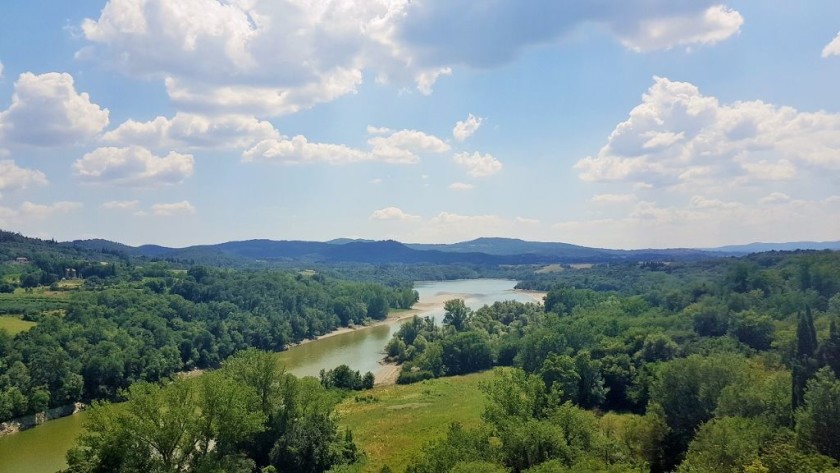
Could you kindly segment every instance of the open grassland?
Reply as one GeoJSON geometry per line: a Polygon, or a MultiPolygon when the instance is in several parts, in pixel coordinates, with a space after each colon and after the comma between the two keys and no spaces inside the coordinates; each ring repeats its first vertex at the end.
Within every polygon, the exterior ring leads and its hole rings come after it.
{"type": "Polygon", "coordinates": [[[386,464],[394,471],[403,471],[414,453],[430,441],[444,436],[450,423],[458,422],[467,427],[478,426],[484,407],[484,398],[478,384],[493,377],[491,371],[462,376],[441,378],[408,385],[381,386],[349,397],[337,407],[341,425],[352,430],[355,442],[369,456],[361,471],[376,473],[386,464]]]}
{"type": "Polygon", "coordinates": [[[8,316],[0,315],[0,330],[4,330],[11,335],[15,335],[19,333],[27,330],[35,326],[36,322],[24,321],[19,317],[10,315],[8,316]]]}

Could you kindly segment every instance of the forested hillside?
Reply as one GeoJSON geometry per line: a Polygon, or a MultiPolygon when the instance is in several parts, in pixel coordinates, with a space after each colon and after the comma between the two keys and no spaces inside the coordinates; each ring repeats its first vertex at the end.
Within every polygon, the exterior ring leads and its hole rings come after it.
{"type": "Polygon", "coordinates": [[[112,398],[136,381],[159,381],[179,371],[216,367],[229,356],[244,349],[282,350],[286,345],[333,331],[338,327],[384,319],[391,308],[409,308],[418,296],[410,287],[391,287],[326,278],[322,275],[263,270],[257,271],[215,270],[197,266],[185,271],[172,269],[163,262],[142,266],[107,265],[110,274],[92,275],[87,278],[53,284],[53,290],[38,284],[0,296],[0,312],[38,323],[35,327],[13,336],[0,329],[0,421],[81,400],[112,398]]]}

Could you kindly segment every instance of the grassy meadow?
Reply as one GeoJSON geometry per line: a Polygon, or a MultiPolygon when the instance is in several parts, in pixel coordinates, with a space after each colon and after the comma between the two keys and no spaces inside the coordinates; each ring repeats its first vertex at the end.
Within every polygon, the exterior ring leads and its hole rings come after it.
{"type": "Polygon", "coordinates": [[[11,335],[15,335],[19,333],[27,330],[35,326],[35,322],[26,321],[17,316],[9,315],[0,315],[0,330],[4,330],[11,335]]]}
{"type": "Polygon", "coordinates": [[[403,471],[414,453],[431,440],[444,436],[450,423],[458,422],[467,427],[478,426],[484,407],[483,395],[478,384],[492,378],[492,370],[468,375],[435,379],[409,385],[392,385],[378,387],[348,398],[336,407],[342,427],[349,427],[359,448],[369,456],[361,471],[377,473],[387,464],[393,471],[403,471]]]}

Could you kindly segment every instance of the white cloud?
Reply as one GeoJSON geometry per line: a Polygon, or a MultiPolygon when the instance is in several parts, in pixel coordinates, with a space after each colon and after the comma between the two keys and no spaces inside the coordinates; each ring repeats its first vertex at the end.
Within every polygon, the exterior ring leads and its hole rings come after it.
{"type": "Polygon", "coordinates": [[[821,54],[823,58],[827,58],[833,55],[840,55],[840,33],[838,33],[836,37],[824,47],[821,54]]]}
{"type": "Polygon", "coordinates": [[[464,141],[476,132],[482,124],[484,118],[477,117],[470,113],[465,121],[457,121],[453,129],[453,136],[459,141],[464,141]]]}
{"type": "Polygon", "coordinates": [[[91,102],[87,93],[78,93],[75,88],[73,78],[70,74],[50,73],[37,75],[28,72],[21,74],[15,83],[11,106],[0,114],[0,141],[41,147],[69,145],[84,143],[100,133],[109,124],[109,111],[91,102]]]}
{"type": "Polygon", "coordinates": [[[612,21],[612,28],[625,46],[638,52],[667,49],[677,46],[682,46],[712,44],[728,39],[738,33],[744,20],[740,13],[721,5],[713,5],[704,10],[701,15],[698,11],[677,12],[673,15],[647,18],[634,22],[612,21]]]}
{"type": "Polygon", "coordinates": [[[79,202],[61,201],[46,205],[44,204],[37,204],[27,201],[20,206],[18,214],[20,217],[27,218],[44,219],[57,214],[64,214],[72,212],[82,208],[83,204],[79,202]]]}
{"type": "Polygon", "coordinates": [[[390,220],[413,221],[421,220],[419,216],[409,214],[396,207],[387,207],[381,209],[375,210],[369,217],[370,220],[390,220]]]}
{"type": "Polygon", "coordinates": [[[86,154],[73,164],[74,174],[80,179],[86,182],[131,187],[153,187],[180,183],[193,174],[194,159],[192,155],[171,152],[163,157],[154,156],[148,149],[137,146],[123,148],[103,147],[86,154]]]}
{"type": "Polygon", "coordinates": [[[787,202],[791,200],[790,196],[784,193],[778,192],[774,192],[760,199],[759,202],[761,204],[769,204],[787,202]]]}
{"type": "Polygon", "coordinates": [[[447,76],[452,74],[452,69],[449,67],[443,67],[441,68],[427,71],[423,71],[417,74],[416,78],[417,88],[420,93],[424,95],[431,95],[433,91],[433,86],[441,76],[447,76]]]}
{"type": "Polygon", "coordinates": [[[377,185],[382,183],[383,181],[383,179],[379,178],[374,178],[369,181],[370,184],[377,185]]]}
{"type": "Polygon", "coordinates": [[[396,131],[385,128],[369,127],[368,132],[371,136],[368,140],[370,150],[362,150],[341,144],[319,143],[309,142],[306,137],[299,135],[290,139],[286,137],[280,139],[264,140],[244,152],[242,156],[244,161],[280,162],[290,164],[313,163],[344,164],[369,161],[376,161],[397,164],[411,164],[419,161],[419,154],[430,153],[443,153],[450,149],[449,145],[437,137],[415,130],[404,130],[396,131]]]}
{"type": "Polygon", "coordinates": [[[247,162],[255,161],[270,162],[277,162],[290,164],[313,163],[344,164],[370,160],[370,154],[366,152],[343,145],[322,143],[311,143],[304,136],[298,135],[290,139],[286,138],[275,140],[264,140],[242,154],[243,160],[247,162]]]}
{"type": "Polygon", "coordinates": [[[531,218],[521,217],[516,217],[515,221],[518,223],[528,225],[536,225],[540,224],[540,220],[531,218]]]}
{"type": "Polygon", "coordinates": [[[498,173],[503,167],[501,162],[489,154],[482,155],[476,151],[472,154],[466,152],[457,154],[453,158],[454,162],[460,166],[466,169],[469,175],[475,177],[486,177],[498,173]]]}
{"type": "Polygon", "coordinates": [[[37,170],[24,168],[17,166],[15,162],[11,160],[0,160],[0,192],[22,190],[34,186],[47,185],[48,181],[43,172],[37,170]]]}
{"type": "Polygon", "coordinates": [[[192,215],[196,213],[195,207],[188,201],[184,199],[184,201],[172,203],[160,203],[152,205],[151,208],[153,215],[167,217],[185,215],[192,215]]]}
{"type": "Polygon", "coordinates": [[[447,187],[451,190],[462,191],[466,191],[474,189],[474,185],[467,183],[458,182],[454,182],[447,187]]]}
{"type": "Polygon", "coordinates": [[[639,199],[633,194],[599,194],[592,197],[591,200],[592,202],[597,204],[616,205],[632,203],[639,199]]]}
{"type": "Polygon", "coordinates": [[[4,75],[4,66],[1,60],[0,63],[0,79],[3,79],[4,75]]]}
{"type": "Polygon", "coordinates": [[[515,0],[499,0],[478,8],[465,8],[461,3],[444,0],[350,0],[339,2],[315,2],[299,0],[109,0],[97,19],[86,19],[79,29],[90,44],[77,53],[77,58],[97,60],[129,75],[164,81],[172,103],[185,110],[252,114],[260,116],[287,114],[355,92],[365,75],[375,77],[378,83],[393,83],[400,87],[413,82],[420,93],[429,94],[440,77],[451,74],[458,67],[485,67],[509,62],[531,46],[555,43],[582,26],[594,24],[616,37],[624,46],[641,51],[697,44],[712,44],[737,34],[743,20],[739,13],[719,5],[717,0],[674,2],[667,0],[630,0],[606,7],[581,7],[571,2],[540,2],[524,4],[515,0]],[[488,25],[492,25],[493,35],[487,35],[488,25]]]}
{"type": "Polygon", "coordinates": [[[68,221],[62,221],[62,217],[69,217],[84,206],[79,202],[61,201],[50,204],[38,204],[27,201],[15,208],[0,206],[0,227],[7,230],[24,232],[29,235],[37,235],[44,238],[51,237],[44,230],[45,225],[66,225],[68,221]]]}
{"type": "Polygon", "coordinates": [[[371,154],[374,159],[388,162],[401,163],[413,163],[419,160],[418,153],[445,153],[451,147],[439,138],[416,130],[402,130],[393,132],[386,136],[372,136],[367,143],[372,146],[371,154]]]}
{"type": "Polygon", "coordinates": [[[149,122],[126,121],[114,130],[105,133],[101,139],[105,142],[123,145],[139,145],[148,148],[245,148],[263,140],[280,138],[279,134],[272,124],[266,121],[261,121],[251,116],[239,115],[206,116],[179,112],[172,118],[159,116],[149,122]]]}
{"type": "Polygon", "coordinates": [[[582,180],[588,182],[621,181],[660,187],[694,185],[700,183],[719,183],[721,179],[730,178],[741,184],[753,182],[787,180],[793,179],[804,168],[826,171],[840,170],[840,115],[823,112],[800,112],[790,107],[779,107],[759,101],[744,101],[722,104],[714,97],[704,95],[692,84],[655,77],[654,84],[643,96],[642,103],[631,110],[629,119],[617,125],[597,155],[584,158],[574,166],[582,180]]]}
{"type": "Polygon", "coordinates": [[[119,201],[112,201],[104,202],[100,207],[106,210],[129,211],[137,208],[139,204],[139,200],[121,200],[119,201]]]}

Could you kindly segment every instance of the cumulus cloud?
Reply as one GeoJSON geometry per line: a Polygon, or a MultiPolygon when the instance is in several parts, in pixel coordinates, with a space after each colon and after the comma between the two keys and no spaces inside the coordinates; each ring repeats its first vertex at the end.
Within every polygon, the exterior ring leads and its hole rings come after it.
{"type": "Polygon", "coordinates": [[[389,220],[412,221],[420,220],[419,216],[409,214],[396,207],[388,207],[376,210],[369,217],[370,220],[389,220]]]}
{"type": "Polygon", "coordinates": [[[838,33],[836,37],[824,47],[821,54],[823,58],[827,58],[833,55],[840,55],[840,33],[838,33]]]}
{"type": "Polygon", "coordinates": [[[139,204],[139,200],[118,200],[116,201],[112,201],[104,202],[100,207],[106,210],[129,211],[137,208],[139,204]]]}
{"type": "Polygon", "coordinates": [[[447,187],[451,190],[462,191],[466,191],[474,189],[474,185],[467,183],[458,182],[454,182],[447,187]]]}
{"type": "Polygon", "coordinates": [[[10,107],[0,113],[0,141],[25,145],[46,147],[78,144],[89,140],[101,132],[109,123],[109,111],[92,102],[88,94],[76,92],[73,78],[70,74],[52,73],[37,75],[28,72],[20,75],[14,86],[14,92],[10,107]]]}
{"type": "Polygon", "coordinates": [[[188,200],[172,203],[159,203],[151,206],[152,214],[156,216],[161,216],[166,217],[188,215],[192,215],[196,213],[196,209],[188,200]]]}
{"type": "Polygon", "coordinates": [[[633,203],[639,199],[633,194],[599,194],[592,197],[591,200],[593,203],[600,204],[615,205],[620,204],[624,204],[633,203]]]}
{"type": "Polygon", "coordinates": [[[292,138],[283,137],[279,139],[263,140],[243,153],[243,161],[253,161],[274,162],[291,164],[312,163],[345,164],[369,161],[376,161],[395,164],[411,164],[419,161],[419,154],[430,153],[443,153],[450,149],[449,145],[437,137],[415,130],[402,130],[396,131],[386,128],[369,127],[368,132],[371,136],[368,140],[369,150],[362,150],[341,144],[319,143],[309,142],[306,137],[299,135],[292,138]]]}
{"type": "Polygon", "coordinates": [[[791,180],[803,169],[830,171],[840,170],[840,115],[824,112],[800,112],[791,107],[781,107],[758,101],[744,101],[722,104],[715,97],[703,95],[693,84],[655,77],[653,86],[643,96],[642,103],[631,110],[628,120],[617,125],[597,155],[587,157],[577,162],[574,167],[584,182],[622,181],[657,188],[700,183],[713,183],[727,177],[738,183],[791,180]]]}
{"type": "Polygon", "coordinates": [[[483,118],[477,117],[470,113],[466,120],[456,122],[456,123],[453,129],[453,135],[457,141],[464,141],[475,133],[479,128],[483,122],[483,118]]]}
{"type": "Polygon", "coordinates": [[[38,170],[24,168],[17,166],[13,160],[0,160],[0,194],[5,191],[13,191],[26,189],[32,186],[38,186],[47,185],[48,181],[44,173],[38,170]]]}
{"type": "Polygon", "coordinates": [[[180,112],[171,118],[159,116],[150,121],[144,122],[128,120],[115,129],[104,134],[102,138],[103,142],[125,145],[139,145],[148,148],[245,148],[263,140],[279,138],[279,134],[271,123],[259,120],[252,116],[238,115],[206,116],[180,112]]]}
{"type": "Polygon", "coordinates": [[[0,63],[0,79],[3,79],[4,75],[4,66],[1,60],[0,63]]]}
{"type": "Polygon", "coordinates": [[[656,17],[641,18],[634,22],[627,22],[616,19],[609,23],[615,33],[626,47],[638,52],[666,49],[678,46],[713,44],[727,39],[738,33],[744,20],[740,13],[721,5],[713,5],[701,11],[689,10],[668,15],[656,17]]]}
{"type": "Polygon", "coordinates": [[[109,0],[97,18],[83,21],[80,32],[90,44],[76,54],[78,58],[98,60],[129,75],[164,81],[171,100],[183,109],[264,115],[287,114],[355,92],[367,73],[381,83],[405,84],[413,82],[420,93],[429,94],[440,77],[451,74],[456,66],[485,67],[510,61],[526,48],[559,41],[563,36],[586,25],[597,25],[627,47],[639,51],[718,42],[737,34],[743,21],[739,13],[711,0],[676,2],[668,0],[632,0],[608,5],[601,0],[582,5],[572,2],[524,3],[513,0],[499,0],[476,9],[462,1],[354,0],[339,2],[315,2],[296,0],[191,0],[176,2],[164,0],[109,0]],[[491,24],[494,35],[486,34],[491,24]]]}
{"type": "Polygon", "coordinates": [[[486,177],[498,173],[503,167],[501,162],[489,154],[482,154],[475,152],[471,154],[466,152],[457,154],[453,157],[454,162],[466,170],[469,175],[475,177],[486,177]]]}
{"type": "Polygon", "coordinates": [[[162,157],[155,156],[147,149],[137,146],[123,148],[109,147],[103,147],[86,154],[73,164],[74,174],[83,181],[93,183],[130,187],[154,187],[180,183],[193,174],[194,159],[192,155],[171,152],[167,155],[162,157]]]}

